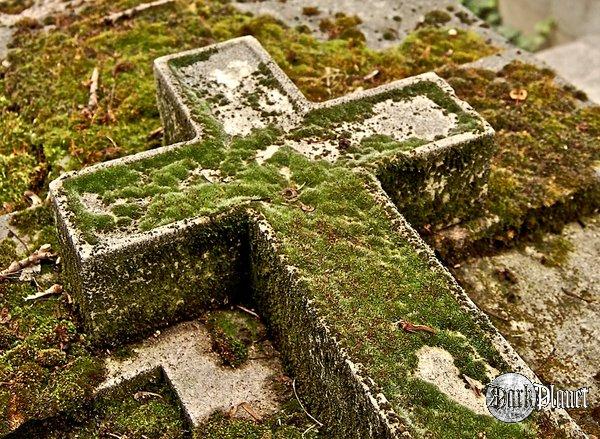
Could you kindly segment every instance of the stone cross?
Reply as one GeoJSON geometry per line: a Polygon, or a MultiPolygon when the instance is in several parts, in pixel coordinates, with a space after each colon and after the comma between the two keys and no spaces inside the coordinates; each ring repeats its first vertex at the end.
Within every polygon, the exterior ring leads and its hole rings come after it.
{"type": "Polygon", "coordinates": [[[414,376],[418,350],[431,345],[451,354],[457,364],[483,366],[460,369],[465,376],[485,369],[483,365],[527,371],[527,367],[475,306],[409,224],[449,224],[469,213],[486,189],[493,130],[436,75],[429,73],[322,103],[308,102],[254,38],[245,37],[212,46],[161,58],[155,62],[159,104],[168,146],[67,174],[50,185],[63,248],[64,274],[89,334],[100,344],[115,344],[233,301],[251,302],[263,317],[288,368],[300,384],[306,403],[333,436],[390,438],[436,428],[426,407],[418,405],[420,381],[414,376]]]}

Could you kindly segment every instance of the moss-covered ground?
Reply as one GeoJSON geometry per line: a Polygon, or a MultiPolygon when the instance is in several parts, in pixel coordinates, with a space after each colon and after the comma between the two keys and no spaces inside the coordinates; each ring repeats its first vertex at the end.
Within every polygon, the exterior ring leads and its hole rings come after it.
{"type": "Polygon", "coordinates": [[[496,130],[496,142],[499,149],[492,159],[488,195],[481,207],[481,216],[462,225],[468,232],[468,240],[475,242],[479,240],[489,243],[510,243],[515,238],[544,226],[557,229],[565,222],[598,208],[600,204],[600,189],[597,175],[600,162],[600,106],[582,106],[582,93],[557,83],[552,72],[520,63],[513,62],[497,73],[485,70],[446,68],[440,72],[455,89],[459,97],[468,101],[496,130]],[[525,100],[513,99],[510,94],[516,90],[527,90],[525,100]],[[482,219],[491,220],[490,224],[482,227],[482,219]]]}
{"type": "MultiPolygon", "coordinates": [[[[102,361],[96,358],[84,334],[80,331],[77,318],[71,306],[67,295],[55,296],[25,302],[25,297],[43,291],[55,283],[60,283],[60,273],[52,261],[42,264],[42,273],[36,276],[36,280],[30,282],[8,281],[0,282],[0,434],[6,433],[28,419],[42,419],[63,411],[75,410],[89,400],[96,385],[103,377],[102,361]]],[[[13,228],[24,238],[28,238],[31,248],[38,248],[40,243],[56,243],[55,230],[49,223],[49,208],[40,208],[25,212],[12,220],[13,228]],[[24,229],[27,225],[37,232],[28,237],[24,229]]],[[[22,245],[6,239],[0,243],[0,265],[3,269],[13,261],[29,253],[22,245]]]]}
{"type": "Polygon", "coordinates": [[[17,433],[17,437],[41,439],[94,439],[115,437],[122,438],[132,438],[175,439],[191,437],[182,411],[170,388],[158,373],[150,376],[142,376],[108,394],[97,398],[84,410],[77,412],[74,416],[58,418],[47,421],[30,424],[17,433]]]}
{"type": "MultiPolygon", "coordinates": [[[[108,13],[134,5],[136,1],[96,2],[78,15],[54,17],[56,29],[46,34],[26,26],[17,33],[9,67],[0,68],[0,163],[0,203],[6,211],[24,206],[22,195],[27,188],[43,194],[48,182],[62,171],[157,146],[161,140],[151,133],[160,126],[155,101],[151,62],[156,57],[246,34],[255,35],[309,99],[323,100],[451,64],[461,64],[495,52],[474,34],[461,32],[451,37],[444,28],[434,26],[421,28],[397,47],[379,53],[366,48],[349,17],[338,16],[330,41],[318,41],[301,28],[291,29],[268,17],[253,17],[236,12],[230,6],[216,2],[178,1],[170,6],[150,11],[108,27],[99,20],[108,13]],[[88,81],[94,66],[100,69],[99,106],[92,114],[85,107],[89,97],[88,81]],[[366,80],[365,76],[376,70],[380,73],[366,80]]],[[[489,212],[500,217],[507,238],[519,233],[526,211],[555,204],[570,188],[574,194],[585,184],[591,168],[586,160],[597,141],[598,109],[576,110],[578,93],[553,83],[551,73],[515,67],[496,78],[489,72],[464,72],[455,68],[442,72],[457,89],[459,95],[480,110],[498,131],[499,152],[496,156],[490,188],[489,212]],[[524,102],[509,98],[511,88],[526,88],[530,94],[524,102]],[[549,117],[541,116],[547,108],[553,114],[549,117]],[[535,174],[536,169],[544,171],[542,177],[535,174]]]]}

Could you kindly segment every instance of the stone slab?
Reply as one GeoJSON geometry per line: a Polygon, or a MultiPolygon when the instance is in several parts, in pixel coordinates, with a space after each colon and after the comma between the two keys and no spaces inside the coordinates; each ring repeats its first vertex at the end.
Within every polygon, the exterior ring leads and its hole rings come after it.
{"type": "Polygon", "coordinates": [[[600,323],[597,317],[600,312],[600,274],[597,263],[600,252],[600,216],[583,219],[585,227],[578,223],[569,223],[560,235],[546,234],[541,242],[558,243],[567,247],[565,261],[556,266],[544,262],[548,257],[539,245],[530,244],[521,248],[502,252],[489,257],[473,258],[466,261],[455,271],[471,298],[486,312],[490,315],[501,331],[543,380],[562,388],[590,387],[590,408],[574,414],[588,433],[597,435],[600,431],[600,426],[594,418],[600,404],[600,388],[598,379],[600,351],[600,323]]]}
{"type": "Polygon", "coordinates": [[[322,0],[318,1],[296,0],[288,0],[284,2],[276,0],[262,0],[264,1],[234,2],[236,8],[256,15],[265,14],[273,16],[281,20],[290,26],[304,25],[309,27],[316,36],[324,39],[328,37],[319,28],[319,24],[322,19],[334,17],[337,12],[357,16],[363,21],[358,27],[363,33],[369,46],[376,49],[384,49],[396,45],[423,22],[427,13],[434,11],[442,11],[449,14],[450,20],[446,23],[450,27],[469,29],[476,29],[484,38],[492,40],[498,45],[506,47],[506,41],[499,35],[487,28],[486,24],[455,0],[405,0],[401,1],[385,0],[379,0],[369,3],[369,7],[365,7],[365,2],[358,0],[322,0]],[[315,15],[302,13],[306,7],[317,7],[319,12],[315,15]],[[391,32],[395,37],[386,39],[383,34],[391,32]]]}
{"type": "Polygon", "coordinates": [[[586,93],[591,101],[600,104],[600,35],[589,35],[570,43],[547,49],[537,53],[536,57],[543,61],[568,81],[586,93]]]}

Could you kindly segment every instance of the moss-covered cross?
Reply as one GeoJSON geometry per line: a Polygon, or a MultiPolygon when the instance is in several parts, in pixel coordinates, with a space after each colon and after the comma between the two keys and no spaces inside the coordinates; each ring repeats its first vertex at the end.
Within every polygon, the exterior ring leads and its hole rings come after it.
{"type": "Polygon", "coordinates": [[[457,402],[425,379],[419,361],[433,346],[450,354],[459,373],[481,382],[489,381],[489,366],[515,369],[514,352],[470,301],[408,223],[448,223],[466,214],[485,189],[493,130],[435,74],[426,74],[321,104],[308,102],[253,38],[248,37],[160,59],[154,64],[167,146],[89,168],[54,181],[51,188],[63,245],[65,275],[88,331],[97,342],[115,344],[212,307],[235,301],[250,301],[265,319],[291,372],[298,379],[307,404],[334,437],[399,437],[403,431],[417,436],[426,430],[439,437],[474,437],[484,430],[488,438],[531,436],[531,424],[507,425],[481,414],[481,410],[457,402]],[[429,325],[430,331],[409,333],[410,324],[429,325]]]}

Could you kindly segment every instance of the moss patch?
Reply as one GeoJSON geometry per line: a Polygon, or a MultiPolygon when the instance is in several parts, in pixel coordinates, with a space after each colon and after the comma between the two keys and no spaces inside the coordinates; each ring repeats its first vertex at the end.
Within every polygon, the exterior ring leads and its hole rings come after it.
{"type": "Polygon", "coordinates": [[[69,439],[82,438],[91,439],[111,437],[132,438],[171,439],[189,438],[184,416],[176,398],[169,387],[158,373],[149,376],[142,376],[95,400],[89,407],[87,411],[74,418],[58,418],[48,422],[34,424],[25,429],[22,433],[25,437],[39,439],[69,439]]]}
{"type": "MultiPolygon", "coordinates": [[[[86,337],[82,332],[76,315],[66,295],[49,297],[25,302],[24,297],[44,290],[56,283],[62,284],[61,274],[53,264],[43,263],[41,273],[36,276],[36,282],[29,283],[9,281],[0,282],[0,383],[0,435],[31,419],[44,419],[65,411],[79,410],[81,406],[89,401],[96,386],[103,378],[104,371],[102,360],[97,358],[86,337]]],[[[51,209],[45,205],[17,213],[11,217],[10,225],[32,250],[48,242],[57,250],[57,239],[51,209]]],[[[24,258],[28,253],[23,246],[8,239],[0,241],[0,270],[6,268],[12,261],[24,258]]]]}
{"type": "MultiPolygon", "coordinates": [[[[84,335],[79,330],[72,311],[63,297],[53,297],[25,303],[24,297],[35,293],[36,289],[29,284],[17,283],[0,283],[0,309],[3,317],[0,329],[0,402],[0,434],[6,433],[26,420],[47,418],[60,412],[78,409],[89,400],[95,387],[103,377],[102,362],[94,357],[84,335]]],[[[38,281],[42,287],[47,287],[55,280],[47,277],[38,281]]]]}
{"type": "Polygon", "coordinates": [[[256,318],[240,311],[212,311],[205,316],[207,327],[211,337],[213,349],[221,358],[224,364],[234,368],[243,365],[248,359],[249,348],[261,338],[265,336],[260,329],[256,318]]]}
{"type": "Polygon", "coordinates": [[[552,72],[514,61],[498,73],[482,70],[443,69],[441,73],[455,89],[460,98],[467,101],[495,128],[498,150],[492,159],[488,195],[482,208],[484,219],[490,219],[490,224],[482,228],[482,217],[465,223],[464,227],[468,234],[467,241],[474,242],[481,240],[509,243],[516,237],[542,225],[557,228],[567,221],[600,206],[600,191],[597,174],[600,163],[600,107],[581,107],[581,95],[574,89],[556,84],[552,72]],[[523,102],[510,98],[511,90],[522,89],[527,90],[527,97],[523,102]],[[551,213],[556,205],[557,213],[551,213]]]}
{"type": "Polygon", "coordinates": [[[239,438],[256,439],[270,438],[275,439],[287,439],[316,438],[323,437],[313,428],[307,431],[312,425],[306,422],[305,416],[297,403],[290,402],[281,412],[260,423],[250,421],[241,419],[231,419],[223,414],[218,413],[210,417],[208,421],[194,432],[194,439],[235,439],[239,438]]]}
{"type": "Polygon", "coordinates": [[[15,213],[10,220],[10,226],[14,227],[20,236],[26,237],[29,242],[28,246],[33,250],[38,248],[44,244],[49,244],[56,250],[59,246],[57,232],[54,222],[54,216],[50,206],[42,205],[37,207],[28,209],[15,213]]]}
{"type": "Polygon", "coordinates": [[[570,254],[574,248],[573,242],[561,235],[547,235],[538,238],[534,243],[537,251],[543,254],[541,260],[542,264],[553,267],[561,267],[568,259],[570,254]]]}
{"type": "Polygon", "coordinates": [[[18,14],[32,6],[34,2],[33,0],[5,0],[0,3],[0,13],[9,14],[18,14]]]}

